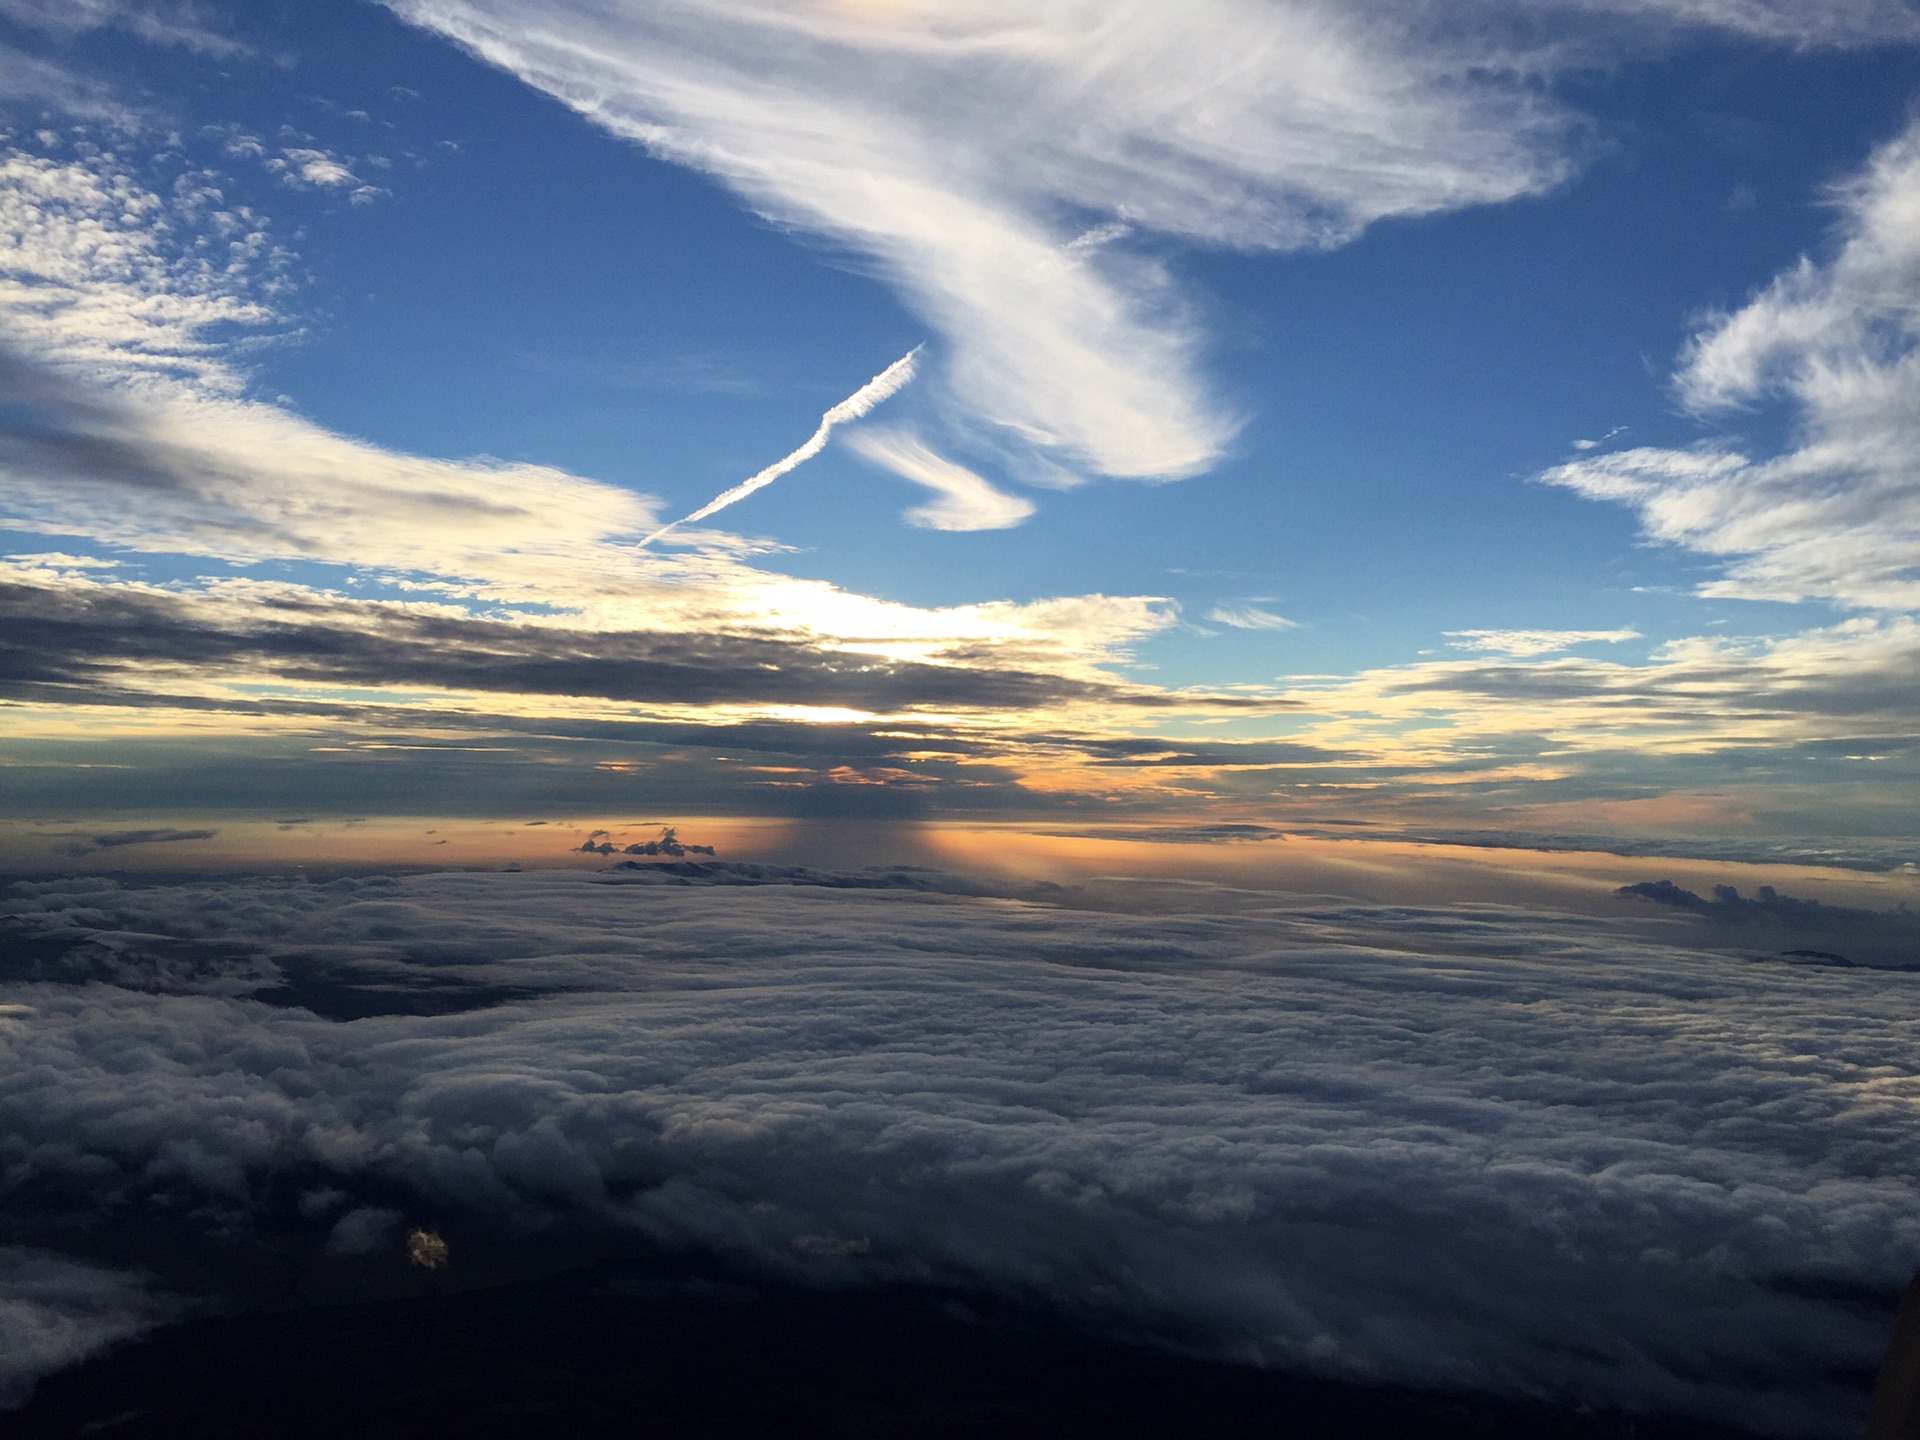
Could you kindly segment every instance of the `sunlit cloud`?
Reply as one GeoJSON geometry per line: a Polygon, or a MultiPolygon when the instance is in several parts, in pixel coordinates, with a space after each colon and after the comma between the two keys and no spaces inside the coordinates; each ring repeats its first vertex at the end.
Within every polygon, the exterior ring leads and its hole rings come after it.
{"type": "Polygon", "coordinates": [[[1601,643],[1615,644],[1641,638],[1639,632],[1629,629],[1597,630],[1547,630],[1503,629],[1447,631],[1450,648],[1501,654],[1522,658],[1558,652],[1586,644],[1601,643]]]}
{"type": "MultiPolygon", "coordinates": [[[[916,609],[753,568],[726,537],[703,531],[697,553],[650,555],[633,543],[659,529],[654,502],[627,489],[544,466],[412,456],[335,433],[282,406],[248,398],[230,337],[279,325],[282,254],[262,216],[221,208],[209,182],[160,195],[109,152],[69,163],[14,150],[0,160],[0,218],[15,244],[0,271],[0,308],[12,352],[0,351],[0,388],[12,418],[0,433],[0,517],[13,528],[145,552],[209,557],[238,566],[302,560],[397,584],[425,605],[533,607],[521,620],[602,631],[721,632],[843,640],[862,654],[957,664],[992,651],[1088,678],[1128,640],[1171,622],[1152,598],[916,609]]],[[[830,412],[811,446],[906,383],[910,356],[830,412]]],[[[327,604],[319,597],[283,590],[275,604],[327,604]]]]}
{"type": "Polygon", "coordinates": [[[906,480],[932,490],[936,498],[903,513],[908,522],[923,528],[950,531],[974,531],[1012,528],[1033,515],[1033,502],[998,490],[977,473],[935,452],[914,433],[896,428],[869,428],[850,434],[847,443],[861,457],[906,480]]]}

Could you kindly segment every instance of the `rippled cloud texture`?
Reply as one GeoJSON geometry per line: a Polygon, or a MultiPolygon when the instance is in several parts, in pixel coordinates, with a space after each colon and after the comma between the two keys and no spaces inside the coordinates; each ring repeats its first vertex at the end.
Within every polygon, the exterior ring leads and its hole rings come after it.
{"type": "Polygon", "coordinates": [[[246,879],[125,889],[94,879],[15,885],[5,900],[14,943],[0,1026],[0,1155],[10,1206],[80,1197],[100,1215],[136,1211],[157,1194],[244,1227],[288,1174],[324,1177],[331,1203],[308,1208],[338,1254],[398,1245],[394,1196],[504,1220],[559,1213],[838,1284],[891,1277],[958,1279],[1187,1337],[1206,1351],[1337,1374],[1712,1417],[1775,1433],[1848,1435],[1861,1419],[1855,1382],[1885,1341],[1874,1312],[1822,1296],[1894,1293],[1919,1242],[1911,1030],[1920,1013],[1914,973],[1813,966],[1637,934],[1627,925],[1493,906],[1415,908],[1276,901],[1229,914],[1198,886],[1178,913],[1123,916],[979,896],[979,885],[920,871],[822,876],[682,862],[668,869],[292,882],[246,879]]]}

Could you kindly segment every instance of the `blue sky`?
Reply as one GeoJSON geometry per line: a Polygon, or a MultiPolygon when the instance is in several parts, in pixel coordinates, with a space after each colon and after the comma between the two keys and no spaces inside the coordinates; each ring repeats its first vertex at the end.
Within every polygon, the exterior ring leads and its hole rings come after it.
{"type": "MultiPolygon", "coordinates": [[[[183,773],[245,752],[262,777],[199,803],[271,805],[307,756],[459,731],[568,772],[566,804],[591,810],[596,773],[631,751],[678,804],[733,811],[856,784],[931,808],[1167,810],[1281,820],[1297,805],[1547,828],[1638,828],[1909,830],[1920,547],[1913,216],[1920,191],[1920,19],[1908,5],[1658,0],[1410,8],[1212,2],[1176,22],[1157,6],[862,4],[525,6],[501,0],[190,7],[0,3],[0,91],[8,137],[6,543],[12,562],[20,640],[0,740],[15,759],[14,813],[102,803],[82,765],[136,749],[183,773]],[[918,345],[916,379],[785,477],[686,532],[636,544],[801,445],[831,406],[918,345]],[[738,748],[743,723],[768,730],[765,781],[738,782],[711,757],[738,748]],[[1307,750],[1124,760],[1205,736],[1307,750]],[[561,723],[597,727],[609,750],[552,752],[561,723]]],[[[476,770],[428,771],[404,804],[471,806],[476,770]]],[[[183,808],[181,787],[138,765],[119,803],[183,808]]],[[[531,798],[501,771],[501,805],[531,798]]]]}

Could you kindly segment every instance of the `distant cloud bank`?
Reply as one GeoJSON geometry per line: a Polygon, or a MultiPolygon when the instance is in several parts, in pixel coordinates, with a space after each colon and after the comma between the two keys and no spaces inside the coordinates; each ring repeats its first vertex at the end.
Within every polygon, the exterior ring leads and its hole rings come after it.
{"type": "MultiPolygon", "coordinates": [[[[678,860],[606,873],[460,874],[315,882],[255,879],[120,888],[96,879],[14,885],[3,904],[16,958],[0,988],[0,1172],[18,1215],[114,1214],[160,1195],[220,1226],[281,1203],[292,1173],[315,1198],[287,1217],[345,1256],[398,1247],[399,1213],[554,1214],[722,1249],[776,1271],[838,1278],[940,1276],[1005,1289],[1277,1366],[1714,1418],[1781,1434],[1849,1435],[1860,1423],[1857,1388],[1885,1339],[1878,1312],[1832,1295],[1894,1296],[1920,1247],[1911,1030],[1920,1017],[1920,976],[1750,959],[1653,939],[1625,900],[1622,925],[1492,906],[1383,907],[1296,901],[1235,915],[1194,886],[1182,912],[1141,916],[970,898],[966,886],[859,884],[678,860]]],[[[16,1364],[13,1386],[85,1352],[90,1340],[16,1364]]],[[[100,1335],[132,1333],[138,1296],[118,1290],[100,1335]]]]}

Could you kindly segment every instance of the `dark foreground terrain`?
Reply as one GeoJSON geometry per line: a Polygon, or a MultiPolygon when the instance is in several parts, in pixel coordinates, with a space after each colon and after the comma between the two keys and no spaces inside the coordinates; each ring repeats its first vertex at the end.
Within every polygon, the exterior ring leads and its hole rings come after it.
{"type": "Polygon", "coordinates": [[[4,1432],[20,1440],[56,1437],[438,1437],[1083,1436],[1472,1437],[1481,1440],[1732,1435],[1714,1427],[1306,1380],[1089,1337],[1045,1315],[968,1295],[902,1286],[825,1291],[744,1282],[698,1264],[621,1261],[468,1291],[423,1274],[414,1295],[190,1319],[45,1381],[27,1408],[4,1418],[4,1432]]]}

